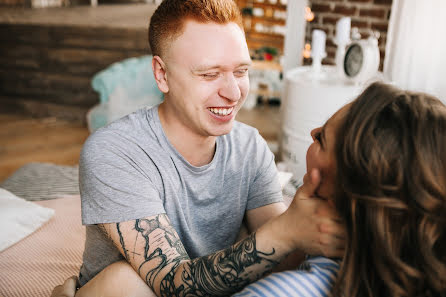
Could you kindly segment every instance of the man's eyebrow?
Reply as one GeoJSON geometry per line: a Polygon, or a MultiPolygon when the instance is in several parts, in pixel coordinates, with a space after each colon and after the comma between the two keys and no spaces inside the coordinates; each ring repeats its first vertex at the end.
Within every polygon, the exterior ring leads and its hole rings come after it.
{"type": "Polygon", "coordinates": [[[248,62],[243,62],[238,65],[237,67],[248,66],[248,67],[252,65],[252,61],[246,61],[248,62]]]}
{"type": "Polygon", "coordinates": [[[193,67],[193,71],[198,72],[206,71],[215,69],[219,69],[222,67],[218,65],[201,65],[199,66],[198,66],[194,68],[193,67]]]}

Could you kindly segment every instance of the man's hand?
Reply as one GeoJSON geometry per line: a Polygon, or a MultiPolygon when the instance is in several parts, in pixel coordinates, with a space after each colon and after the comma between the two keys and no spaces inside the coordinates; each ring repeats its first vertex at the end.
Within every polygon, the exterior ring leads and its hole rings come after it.
{"type": "Polygon", "coordinates": [[[299,249],[308,254],[317,255],[323,255],[329,257],[342,257],[345,249],[345,228],[342,222],[330,201],[316,197],[315,192],[320,184],[321,178],[318,170],[314,169],[309,173],[304,176],[304,183],[297,192],[292,203],[284,215],[287,217],[286,221],[289,222],[287,230],[293,238],[289,240],[299,249]]]}
{"type": "Polygon", "coordinates": [[[55,287],[52,292],[51,297],[73,297],[75,296],[78,279],[76,276],[69,277],[71,278],[66,279],[64,283],[55,287]]]}

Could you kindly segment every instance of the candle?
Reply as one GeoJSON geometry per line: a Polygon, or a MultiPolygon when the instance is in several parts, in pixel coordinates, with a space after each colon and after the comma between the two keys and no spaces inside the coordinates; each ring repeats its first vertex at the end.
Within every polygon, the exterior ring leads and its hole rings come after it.
{"type": "Polygon", "coordinates": [[[351,21],[350,17],[343,17],[337,22],[336,27],[336,36],[335,38],[336,44],[340,45],[344,45],[350,42],[350,35],[351,21]]]}
{"type": "Polygon", "coordinates": [[[320,30],[313,30],[312,35],[312,44],[311,49],[312,47],[312,57],[324,58],[326,56],[325,49],[326,38],[326,34],[324,31],[320,30]]]}

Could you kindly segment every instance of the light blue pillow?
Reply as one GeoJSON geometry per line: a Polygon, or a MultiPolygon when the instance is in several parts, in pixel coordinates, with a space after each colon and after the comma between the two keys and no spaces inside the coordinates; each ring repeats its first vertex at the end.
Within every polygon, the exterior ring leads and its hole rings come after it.
{"type": "Polygon", "coordinates": [[[92,88],[99,93],[100,100],[100,104],[95,106],[88,112],[87,117],[88,127],[91,132],[107,124],[140,108],[147,106],[152,106],[160,103],[163,99],[163,94],[158,88],[152,70],[151,65],[152,55],[130,58],[113,64],[96,74],[92,80],[92,88]]]}

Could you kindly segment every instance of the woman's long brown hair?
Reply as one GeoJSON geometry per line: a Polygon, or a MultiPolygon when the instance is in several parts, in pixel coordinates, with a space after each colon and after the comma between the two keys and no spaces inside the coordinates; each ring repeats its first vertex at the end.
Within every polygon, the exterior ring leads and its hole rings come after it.
{"type": "Polygon", "coordinates": [[[339,277],[334,292],[335,296],[351,297],[368,296],[385,297],[446,296],[446,107],[437,99],[429,95],[408,92],[380,83],[373,83],[352,104],[338,130],[336,139],[337,193],[335,198],[337,210],[346,221],[348,241],[339,277]]]}

